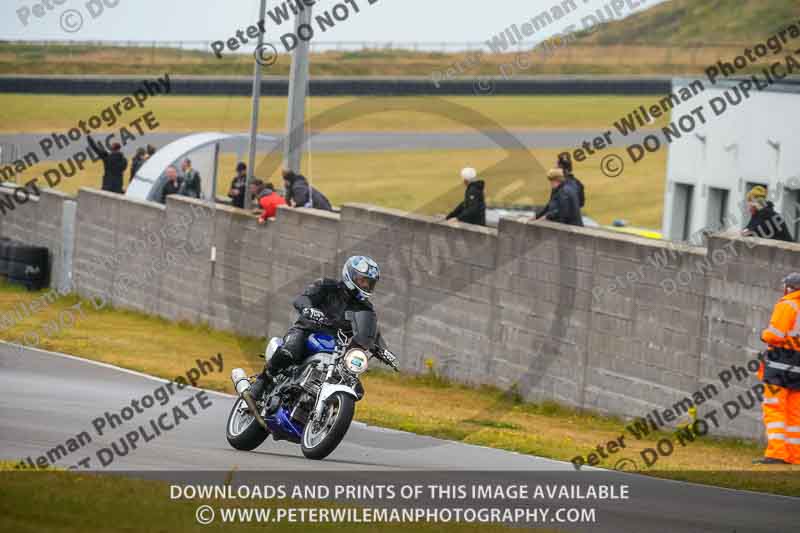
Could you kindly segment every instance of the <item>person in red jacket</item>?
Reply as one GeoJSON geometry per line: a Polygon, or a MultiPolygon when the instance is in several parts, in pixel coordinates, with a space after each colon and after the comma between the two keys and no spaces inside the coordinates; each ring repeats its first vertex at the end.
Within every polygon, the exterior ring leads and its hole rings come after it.
{"type": "Polygon", "coordinates": [[[275,218],[278,206],[287,204],[284,198],[274,191],[274,187],[272,183],[265,183],[260,180],[254,180],[251,184],[251,192],[255,198],[259,206],[263,211],[258,220],[259,224],[263,224],[268,218],[275,218]]]}

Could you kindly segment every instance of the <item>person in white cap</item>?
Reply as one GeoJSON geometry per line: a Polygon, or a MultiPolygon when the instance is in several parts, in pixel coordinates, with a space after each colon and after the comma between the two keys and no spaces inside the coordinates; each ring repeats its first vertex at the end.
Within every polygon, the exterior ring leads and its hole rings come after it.
{"type": "Polygon", "coordinates": [[[476,170],[470,167],[461,170],[461,176],[466,187],[464,201],[459,204],[451,213],[446,216],[447,220],[456,219],[461,222],[485,226],[485,200],[484,193],[485,181],[479,180],[476,170]]]}

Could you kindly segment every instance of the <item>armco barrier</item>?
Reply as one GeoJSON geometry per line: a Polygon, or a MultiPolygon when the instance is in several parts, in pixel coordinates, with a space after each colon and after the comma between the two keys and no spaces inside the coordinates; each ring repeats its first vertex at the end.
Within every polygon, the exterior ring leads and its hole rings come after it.
{"type": "MultiPolygon", "coordinates": [[[[671,78],[667,77],[545,77],[516,77],[507,79],[497,76],[493,82],[495,95],[568,95],[595,94],[666,95],[672,91],[671,78]]],[[[409,96],[432,95],[437,96],[460,95],[475,96],[475,80],[471,78],[441,81],[438,88],[429,78],[318,78],[310,81],[310,96],[409,96]]],[[[141,79],[136,76],[49,76],[8,75],[0,77],[0,93],[53,94],[130,94],[141,85],[141,79]]],[[[246,96],[252,93],[252,80],[247,77],[214,77],[176,76],[171,78],[171,95],[209,95],[246,96]]],[[[288,80],[284,78],[268,78],[262,81],[262,94],[268,96],[286,96],[288,89],[288,80]]]]}
{"type": "MultiPolygon", "coordinates": [[[[220,206],[212,210],[197,200],[170,196],[166,206],[129,200],[111,193],[83,188],[79,190],[73,266],[75,287],[82,296],[110,295],[112,304],[175,319],[200,322],[250,335],[282,335],[292,319],[291,298],[314,278],[338,276],[341,262],[350,254],[371,254],[381,264],[383,275],[375,301],[388,342],[399,352],[405,370],[423,372],[428,357],[445,376],[464,383],[514,387],[528,399],[547,400],[624,417],[644,416],[654,410],[668,409],[709,384],[719,384],[719,374],[735,365],[745,365],[763,346],[758,338],[780,293],[780,277],[800,267],[800,245],[719,235],[709,237],[708,248],[688,247],[595,229],[570,227],[547,222],[527,223],[503,219],[497,230],[464,225],[451,226],[433,218],[359,204],[346,204],[339,214],[281,208],[276,220],[263,225],[241,210],[220,206]],[[171,266],[164,266],[177,247],[186,250],[171,266]],[[152,236],[166,229],[164,241],[152,236]],[[138,275],[144,282],[128,282],[138,275]]],[[[62,234],[54,214],[65,197],[45,191],[42,197],[0,218],[0,235],[32,243],[54,242],[62,234]]],[[[724,418],[716,433],[757,439],[763,432],[757,406],[729,422],[724,418]]],[[[745,392],[757,382],[751,376],[735,381],[699,407],[700,416],[745,392]]]]}

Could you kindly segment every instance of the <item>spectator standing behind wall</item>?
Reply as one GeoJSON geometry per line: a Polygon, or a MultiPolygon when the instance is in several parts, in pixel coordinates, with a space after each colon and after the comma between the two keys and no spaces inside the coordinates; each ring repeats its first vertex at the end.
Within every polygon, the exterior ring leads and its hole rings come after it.
{"type": "Polygon", "coordinates": [[[486,209],[485,200],[485,182],[478,179],[477,173],[474,168],[467,167],[461,170],[461,176],[465,186],[465,197],[463,201],[446,216],[446,220],[455,219],[461,222],[484,226],[485,224],[485,213],[486,209]]]}
{"type": "Polygon", "coordinates": [[[278,206],[283,205],[287,205],[285,199],[276,192],[272,183],[265,183],[260,180],[256,180],[251,183],[251,193],[255,198],[262,212],[258,220],[258,224],[263,224],[267,219],[276,217],[278,206]]]}
{"type": "Polygon", "coordinates": [[[178,178],[177,169],[173,166],[169,166],[165,173],[167,180],[165,183],[161,193],[161,203],[166,204],[166,199],[169,195],[178,194],[181,189],[181,184],[178,178]]]}
{"type": "Polygon", "coordinates": [[[190,197],[199,199],[201,196],[201,178],[198,172],[192,168],[190,159],[187,158],[183,160],[182,165],[183,177],[179,194],[190,197]]]}
{"type": "Polygon", "coordinates": [[[584,186],[580,180],[573,174],[573,168],[569,153],[563,153],[558,156],[557,163],[557,167],[563,170],[564,172],[567,183],[574,185],[577,192],[579,202],[579,206],[582,210],[585,206],[585,195],[584,186]]]}
{"type": "Polygon", "coordinates": [[[139,147],[131,161],[130,170],[130,178],[129,183],[133,181],[137,172],[141,167],[147,159],[147,155],[146,151],[144,147],[139,147]]]}
{"type": "Polygon", "coordinates": [[[305,177],[285,168],[282,172],[285,185],[286,196],[285,200],[290,207],[309,207],[322,210],[332,211],[332,206],[328,199],[317,189],[311,187],[305,177]]]}
{"type": "Polygon", "coordinates": [[[236,175],[232,180],[228,195],[231,200],[233,206],[242,209],[244,208],[246,183],[247,179],[247,165],[243,162],[239,162],[236,167],[236,175]]]}
{"type": "Polygon", "coordinates": [[[102,180],[102,190],[121,194],[123,191],[123,175],[128,163],[127,159],[121,152],[121,146],[118,142],[111,145],[111,153],[108,152],[105,147],[98,143],[90,136],[87,137],[90,149],[94,151],[102,161],[104,166],[104,172],[102,180]]]}
{"type": "Polygon", "coordinates": [[[557,168],[549,170],[547,177],[550,182],[551,188],[551,195],[550,200],[544,210],[534,218],[538,219],[543,217],[551,221],[572,225],[583,226],[582,215],[580,209],[580,202],[577,187],[566,179],[563,169],[557,168]]]}
{"type": "Polygon", "coordinates": [[[743,231],[743,235],[790,242],[794,241],[782,216],[774,210],[774,204],[767,200],[767,190],[762,186],[755,186],[747,194],[747,201],[748,207],[751,213],[751,219],[743,231]]]}

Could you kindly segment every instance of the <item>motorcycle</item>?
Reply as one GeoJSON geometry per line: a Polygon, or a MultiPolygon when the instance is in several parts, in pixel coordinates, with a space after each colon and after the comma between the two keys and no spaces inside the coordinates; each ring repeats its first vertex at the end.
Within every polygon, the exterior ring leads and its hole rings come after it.
{"type": "MultiPolygon", "coordinates": [[[[248,377],[244,369],[234,368],[231,376],[235,389],[239,395],[229,415],[227,425],[227,439],[232,448],[249,452],[261,445],[271,433],[275,441],[285,440],[301,445],[302,452],[307,459],[322,460],[335,450],[346,434],[353,418],[356,402],[362,399],[365,392],[359,378],[369,368],[369,361],[375,358],[399,372],[397,357],[385,347],[377,328],[377,317],[373,311],[347,311],[344,324],[338,325],[336,337],[320,332],[309,334],[306,345],[308,356],[298,365],[290,367],[274,378],[274,387],[255,400],[260,412],[252,414],[241,395],[250,388],[254,377],[248,377]]],[[[284,341],[276,336],[268,342],[264,355],[267,363],[284,341]]],[[[331,322],[325,326],[335,327],[331,322]]]]}

